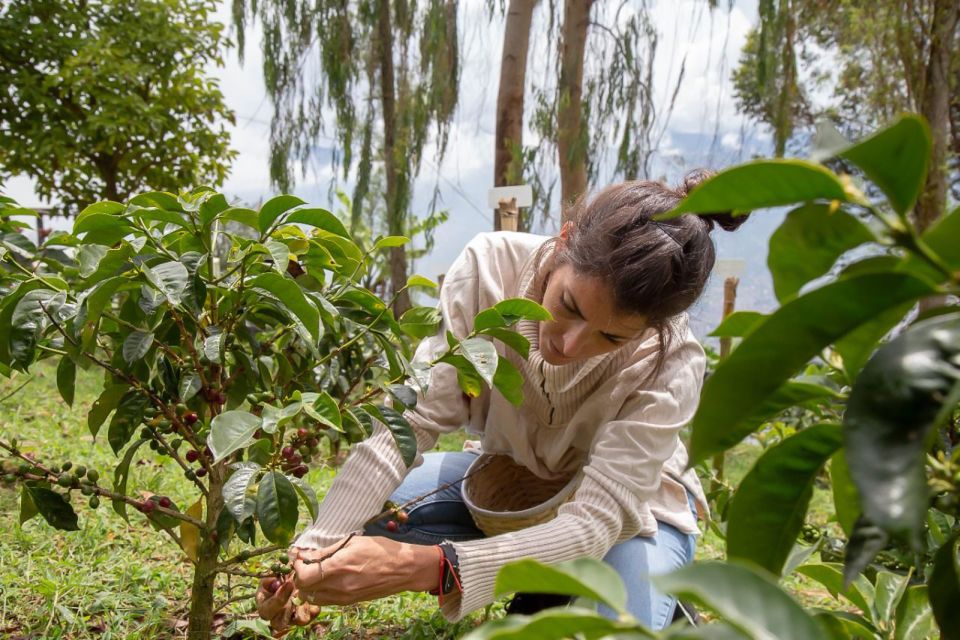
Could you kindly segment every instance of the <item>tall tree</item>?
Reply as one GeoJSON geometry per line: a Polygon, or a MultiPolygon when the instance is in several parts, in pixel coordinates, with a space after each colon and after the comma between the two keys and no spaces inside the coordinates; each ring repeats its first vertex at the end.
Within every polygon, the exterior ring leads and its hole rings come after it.
{"type": "MultiPolygon", "coordinates": [[[[433,128],[439,158],[445,153],[448,128],[457,103],[459,83],[459,52],[457,28],[457,0],[429,0],[417,4],[402,0],[234,0],[234,17],[242,50],[246,24],[258,18],[263,25],[264,79],[275,108],[271,128],[271,179],[280,189],[289,190],[295,179],[295,166],[302,162],[304,174],[315,156],[318,136],[327,129],[332,110],[336,147],[333,160],[345,177],[354,176],[356,183],[352,201],[354,221],[360,219],[369,188],[382,182],[370,179],[378,169],[384,172],[382,196],[390,233],[403,234],[413,224],[409,212],[413,181],[420,172],[422,155],[433,128]],[[359,160],[354,164],[354,148],[359,142],[359,160]]],[[[408,268],[405,247],[393,247],[391,251],[391,287],[397,298],[393,308],[399,313],[410,307],[405,289],[408,268]]]]}
{"type": "Polygon", "coordinates": [[[148,188],[175,191],[204,184],[221,185],[234,156],[224,122],[234,119],[207,67],[222,64],[223,26],[212,21],[214,2],[198,0],[8,0],[0,10],[0,126],[0,178],[23,174],[33,179],[41,198],[59,201],[58,213],[72,213],[98,199],[124,200],[133,193],[148,188]]]}
{"type": "Polygon", "coordinates": [[[587,130],[584,126],[582,101],[584,65],[588,28],[593,0],[565,0],[561,42],[561,52],[558,85],[557,122],[557,145],[561,184],[561,205],[564,211],[587,189],[587,130]]]}
{"type": "Polygon", "coordinates": [[[955,54],[960,28],[956,0],[881,0],[871,3],[843,0],[763,0],[760,4],[760,24],[748,37],[734,80],[739,108],[773,128],[777,153],[782,155],[790,141],[808,136],[818,118],[828,117],[852,138],[859,137],[904,111],[921,112],[930,123],[935,143],[927,183],[913,215],[920,229],[925,228],[944,207],[948,182],[960,185],[960,172],[950,155],[960,150],[956,123],[951,123],[951,113],[960,113],[960,55],[955,54]]]}
{"type": "MultiPolygon", "coordinates": [[[[669,79],[673,89],[662,109],[657,109],[653,99],[654,61],[657,53],[658,33],[650,18],[648,0],[622,0],[611,2],[595,2],[591,0],[567,0],[545,4],[546,40],[557,42],[556,56],[546,59],[546,73],[537,75],[546,79],[532,84],[533,107],[527,121],[539,140],[521,151],[524,178],[534,186],[536,197],[535,207],[544,217],[548,216],[554,184],[553,168],[559,166],[562,204],[568,204],[599,179],[634,179],[649,176],[650,160],[667,128],[686,66],[686,55],[681,59],[676,76],[669,79]]],[[[715,4],[711,2],[702,4],[704,11],[715,4]]]]}
{"type": "MultiPolygon", "coordinates": [[[[522,161],[524,98],[526,86],[526,71],[533,12],[539,0],[511,0],[507,11],[502,53],[496,118],[494,186],[504,186],[519,183],[522,179],[522,161]]],[[[500,215],[497,209],[494,214],[494,228],[500,230],[500,215]]],[[[525,221],[521,220],[521,229],[525,221]]]]}

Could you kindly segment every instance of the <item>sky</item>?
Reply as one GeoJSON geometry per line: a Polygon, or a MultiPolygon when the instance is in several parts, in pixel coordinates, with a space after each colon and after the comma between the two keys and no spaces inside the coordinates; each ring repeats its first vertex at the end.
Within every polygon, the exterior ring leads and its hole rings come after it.
{"type": "MultiPolygon", "coordinates": [[[[658,47],[654,69],[655,106],[662,113],[675,84],[682,60],[686,61],[683,81],[670,119],[654,158],[653,173],[675,183],[688,169],[703,165],[719,169],[769,151],[770,133],[737,115],[730,77],[749,28],[757,21],[756,0],[741,1],[710,11],[705,0],[649,0],[651,15],[658,32],[658,47]]],[[[436,187],[441,208],[449,210],[450,219],[436,231],[436,249],[415,265],[415,271],[433,279],[443,272],[473,235],[492,229],[492,213],[486,208],[487,192],[493,181],[494,119],[502,38],[502,18],[490,20],[485,11],[486,0],[461,0],[462,75],[461,92],[446,154],[438,164],[436,148],[428,146],[412,202],[413,213],[422,216],[436,187]]],[[[269,124],[273,110],[262,79],[259,27],[248,29],[243,65],[235,48],[227,53],[224,67],[207,70],[218,80],[228,106],[236,113],[236,125],[229,126],[233,148],[240,152],[222,189],[230,200],[255,203],[278,193],[269,182],[269,124]]],[[[749,308],[768,309],[773,303],[765,268],[766,240],[782,216],[776,214],[750,220],[738,233],[716,237],[721,270],[744,264],[740,300],[749,308]]],[[[311,165],[307,176],[298,180],[293,192],[312,204],[329,207],[330,181],[334,174],[328,163],[321,162],[311,165]]],[[[719,320],[721,277],[713,278],[701,303],[691,311],[696,331],[701,336],[719,320]]],[[[543,61],[554,52],[544,36],[533,37],[527,77],[543,77],[543,61]]],[[[41,206],[28,179],[16,176],[5,185],[5,191],[25,206],[41,206]]],[[[218,7],[217,20],[231,25],[229,1],[218,7]]],[[[535,14],[534,34],[543,23],[543,6],[535,14]]],[[[557,224],[553,220],[541,226],[541,233],[554,233],[557,224]]],[[[318,151],[323,156],[330,142],[318,140],[318,151]]],[[[536,144],[536,137],[527,130],[524,141],[536,144]]],[[[341,185],[349,192],[351,184],[341,185]]]]}

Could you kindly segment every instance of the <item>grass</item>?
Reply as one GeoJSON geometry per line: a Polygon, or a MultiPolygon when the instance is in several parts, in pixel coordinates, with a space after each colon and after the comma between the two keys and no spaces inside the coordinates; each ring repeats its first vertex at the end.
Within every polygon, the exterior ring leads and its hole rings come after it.
{"type": "MultiPolygon", "coordinates": [[[[80,519],[80,532],[55,532],[38,517],[22,526],[18,525],[19,497],[12,486],[0,485],[0,586],[0,638],[30,638],[55,640],[176,638],[184,635],[192,568],[175,545],[162,533],[155,531],[133,510],[127,524],[106,503],[95,511],[74,500],[80,519]]],[[[78,378],[75,405],[71,408],[62,403],[56,388],[54,368],[39,365],[32,371],[33,381],[0,407],[0,438],[18,437],[23,449],[54,465],[69,460],[99,469],[108,486],[116,459],[103,434],[94,441],[86,427],[86,415],[102,384],[96,372],[82,372],[78,378]]],[[[293,639],[321,636],[334,639],[384,638],[423,639],[460,637],[488,616],[502,616],[502,603],[452,626],[437,611],[436,599],[425,594],[405,594],[357,606],[324,609],[318,620],[323,633],[298,631],[286,637],[293,639]]],[[[132,466],[129,486],[171,497],[182,508],[194,494],[189,483],[178,473],[169,473],[145,447],[141,458],[132,466]]],[[[758,454],[757,448],[746,445],[732,451],[726,466],[731,483],[742,477],[758,454]]],[[[807,604],[823,604],[828,594],[792,577],[786,584],[807,604]]],[[[698,558],[723,558],[723,542],[708,531],[699,545],[698,558]]],[[[827,492],[816,490],[810,519],[819,525],[830,511],[827,492]]],[[[313,469],[306,478],[321,496],[335,475],[330,469],[313,469]]],[[[226,609],[221,621],[256,618],[251,605],[235,604],[226,609]]],[[[251,589],[252,579],[234,577],[221,594],[238,594],[251,589]]],[[[440,439],[442,450],[459,450],[465,436],[453,433],[440,439]]],[[[23,381],[0,381],[0,399],[23,381]]]]}

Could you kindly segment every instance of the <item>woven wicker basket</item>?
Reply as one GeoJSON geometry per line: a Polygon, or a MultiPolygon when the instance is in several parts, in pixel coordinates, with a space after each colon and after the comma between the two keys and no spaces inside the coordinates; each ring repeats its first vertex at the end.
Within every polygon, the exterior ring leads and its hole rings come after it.
{"type": "Polygon", "coordinates": [[[572,497],[581,480],[581,475],[553,480],[543,480],[506,455],[481,454],[471,465],[467,473],[472,474],[463,481],[462,496],[478,528],[489,536],[515,531],[546,522],[554,518],[560,506],[572,497]]]}

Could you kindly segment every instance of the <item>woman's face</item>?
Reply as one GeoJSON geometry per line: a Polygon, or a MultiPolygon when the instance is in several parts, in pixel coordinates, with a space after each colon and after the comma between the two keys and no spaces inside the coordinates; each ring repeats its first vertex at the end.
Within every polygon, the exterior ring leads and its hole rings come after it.
{"type": "Polygon", "coordinates": [[[553,316],[554,320],[540,323],[539,332],[540,351],[545,360],[552,365],[560,365],[588,358],[615,350],[623,344],[640,336],[647,326],[642,315],[619,313],[614,306],[614,295],[611,285],[599,278],[578,274],[571,265],[565,264],[551,271],[545,286],[543,304],[553,316]]]}

